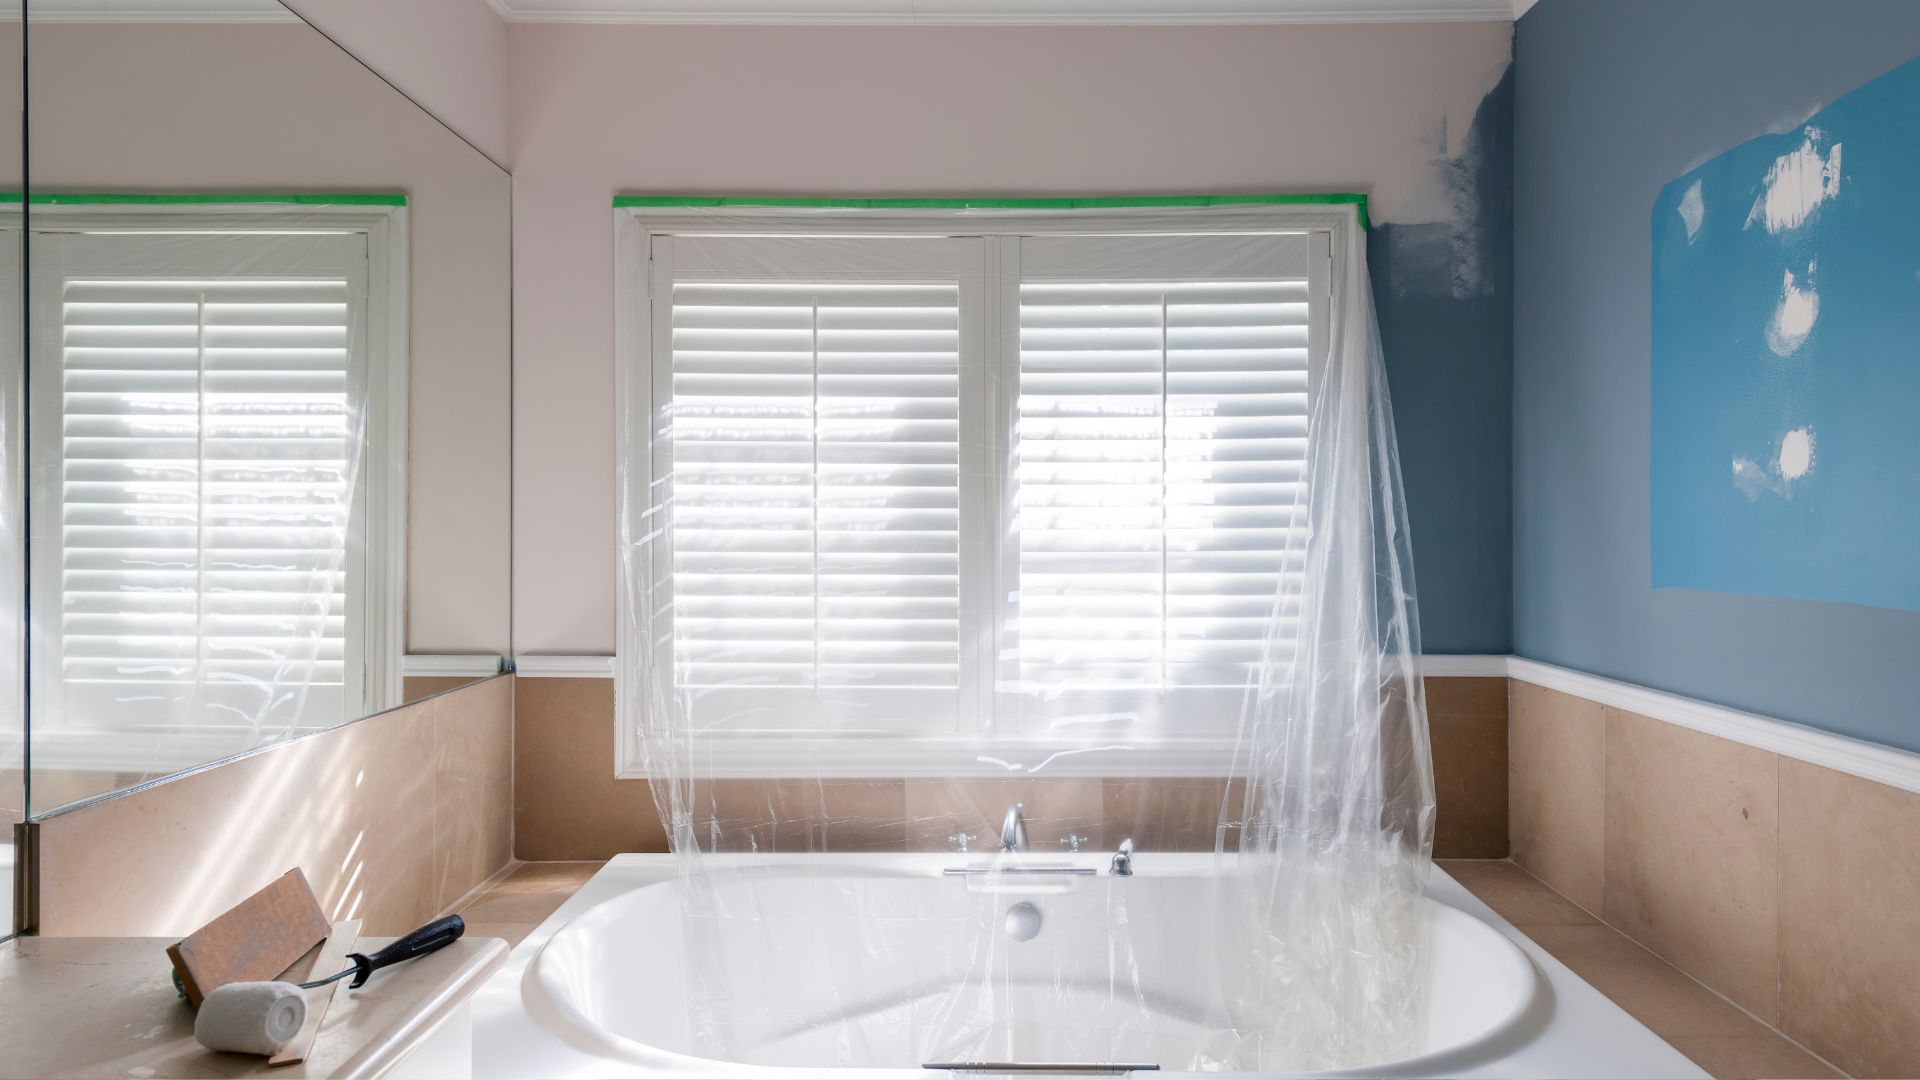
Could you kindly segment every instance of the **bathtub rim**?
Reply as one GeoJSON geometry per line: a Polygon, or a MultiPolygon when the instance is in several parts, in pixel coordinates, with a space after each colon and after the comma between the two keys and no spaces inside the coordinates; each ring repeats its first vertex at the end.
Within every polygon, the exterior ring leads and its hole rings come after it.
{"type": "MultiPolygon", "coordinates": [[[[547,1013],[566,1029],[542,1023],[553,1034],[590,1052],[614,1057],[638,1067],[704,1075],[727,1075],[750,1069],[777,1070],[780,1075],[805,1076],[888,1075],[939,1076],[944,1074],[921,1069],[862,1066],[844,1068],[763,1066],[691,1055],[643,1042],[600,1025],[553,991],[542,974],[547,947],[563,933],[589,918],[612,918],[620,913],[610,906],[632,904],[648,890],[672,885],[669,878],[606,898],[579,911],[557,927],[527,963],[521,991],[537,1021],[547,1013]]],[[[1516,990],[1517,1003],[1469,1039],[1403,1058],[1339,1069],[1257,1074],[1281,1080],[1330,1079],[1381,1076],[1384,1072],[1426,1075],[1449,1071],[1449,1065],[1488,1058],[1488,1050],[1538,1018],[1547,984],[1526,952],[1495,927],[1430,892],[1425,898],[1438,909],[1434,916],[1444,921],[1459,920],[1473,924],[1465,933],[1490,935],[1497,951],[1490,956],[1498,978],[1516,990]]],[[[883,861],[865,865],[839,853],[736,857],[716,864],[723,874],[732,870],[790,868],[806,872],[858,867],[862,876],[931,880],[962,859],[936,854],[887,855],[883,861]]],[[[1163,853],[1135,877],[1198,877],[1215,864],[1212,853],[1163,853]]],[[[1029,865],[1068,865],[1098,869],[1104,855],[1016,857],[1029,865]]],[[[1180,1070],[1159,1070],[1162,1076],[1194,1075],[1180,1070]]]]}
{"type": "MultiPolygon", "coordinates": [[[[1566,1075],[1709,1080],[1706,1073],[1513,926],[1436,864],[1429,882],[1429,893],[1497,929],[1527,953],[1543,982],[1542,1013],[1528,1039],[1497,1060],[1441,1067],[1438,1071],[1458,1078],[1566,1075]]],[[[476,995],[474,1062],[478,1080],[504,1080],[532,1075],[581,1078],[686,1075],[651,1070],[571,1046],[540,1024],[529,1010],[520,990],[531,960],[558,929],[603,900],[675,875],[675,856],[663,853],[624,853],[604,862],[591,878],[515,947],[507,965],[476,995]]],[[[820,1072],[753,1067],[754,1077],[819,1076],[820,1072]]],[[[900,854],[866,855],[832,855],[835,861],[880,862],[901,860],[900,854]]],[[[872,1071],[872,1077],[928,1078],[921,1070],[872,1071]]],[[[1389,1076],[1419,1075],[1383,1069],[1389,1076]]],[[[1137,855],[1137,866],[1156,853],[1137,855]]],[[[952,861],[959,856],[924,856],[952,861]]]]}

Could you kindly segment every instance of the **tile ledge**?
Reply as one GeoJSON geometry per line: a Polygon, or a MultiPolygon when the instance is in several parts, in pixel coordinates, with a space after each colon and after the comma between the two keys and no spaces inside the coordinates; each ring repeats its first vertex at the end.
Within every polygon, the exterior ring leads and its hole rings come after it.
{"type": "Polygon", "coordinates": [[[335,1075],[346,1080],[385,1077],[403,1063],[408,1055],[431,1035],[446,1018],[470,999],[506,962],[511,947],[503,939],[488,937],[472,938],[472,956],[434,993],[416,1003],[413,1009],[398,1022],[367,1043],[359,1053],[340,1065],[335,1075]]]}

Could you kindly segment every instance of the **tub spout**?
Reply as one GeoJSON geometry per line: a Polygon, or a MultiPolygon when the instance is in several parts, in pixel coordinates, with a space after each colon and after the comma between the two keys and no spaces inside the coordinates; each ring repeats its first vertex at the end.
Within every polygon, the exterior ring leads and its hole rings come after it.
{"type": "Polygon", "coordinates": [[[1023,803],[1014,803],[1007,809],[1003,822],[1001,841],[1001,851],[1006,852],[1026,852],[1030,850],[1026,828],[1022,814],[1023,803]]]}

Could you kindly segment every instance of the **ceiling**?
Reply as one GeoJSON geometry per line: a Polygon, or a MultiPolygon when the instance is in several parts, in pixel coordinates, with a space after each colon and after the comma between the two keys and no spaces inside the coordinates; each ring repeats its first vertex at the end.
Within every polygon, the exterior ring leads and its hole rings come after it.
{"type": "Polygon", "coordinates": [[[926,25],[1219,24],[1232,25],[1350,22],[1488,21],[1514,19],[1535,0],[487,0],[503,17],[513,22],[802,25],[807,24],[921,24],[926,25]]]}

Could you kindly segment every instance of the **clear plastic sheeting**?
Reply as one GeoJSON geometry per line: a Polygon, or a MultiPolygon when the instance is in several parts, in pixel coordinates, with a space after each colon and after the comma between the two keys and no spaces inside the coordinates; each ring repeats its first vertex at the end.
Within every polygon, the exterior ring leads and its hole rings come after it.
{"type": "Polygon", "coordinates": [[[36,778],[48,781],[34,809],[207,762],[396,704],[387,681],[398,669],[372,653],[386,609],[376,578],[398,572],[398,555],[382,540],[402,464],[380,428],[404,401],[404,387],[392,385],[391,320],[405,315],[387,309],[388,235],[391,210],[259,202],[227,206],[207,197],[51,197],[32,208],[29,415],[32,739],[36,778]]]}
{"type": "Polygon", "coordinates": [[[623,467],[621,712],[628,765],[644,769],[681,870],[672,1003],[686,1019],[670,1050],[686,1061],[843,1069],[954,1062],[1152,1064],[1166,1070],[1325,1071],[1411,1058],[1426,1046],[1425,943],[1433,803],[1412,571],[1392,424],[1357,207],[1321,204],[1174,208],[643,208],[619,213],[623,467]],[[1195,826],[1212,858],[1155,864],[1155,844],[1195,826]],[[948,851],[939,875],[870,852],[948,851]],[[1123,818],[1110,791],[1145,793],[1123,818]]]}

